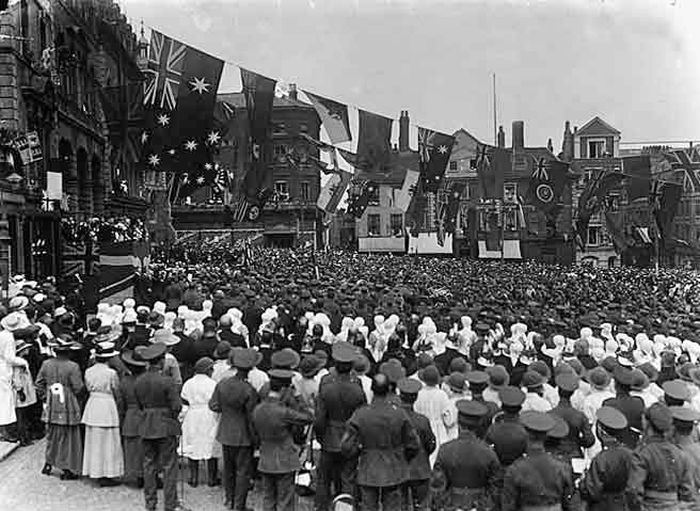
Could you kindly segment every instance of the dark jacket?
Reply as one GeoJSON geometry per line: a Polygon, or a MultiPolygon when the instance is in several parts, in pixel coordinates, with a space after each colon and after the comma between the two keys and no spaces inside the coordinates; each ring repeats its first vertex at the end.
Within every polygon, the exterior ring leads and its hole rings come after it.
{"type": "Polygon", "coordinates": [[[525,429],[520,423],[518,417],[510,418],[503,415],[495,419],[493,424],[488,428],[485,438],[487,443],[493,445],[494,450],[499,459],[501,464],[505,467],[509,466],[526,452],[528,440],[528,435],[525,429]]]}
{"type": "Polygon", "coordinates": [[[472,431],[461,431],[458,438],[443,444],[440,448],[434,465],[431,486],[436,495],[440,496],[443,505],[448,509],[489,509],[490,500],[494,490],[500,469],[498,458],[485,442],[477,438],[472,431]]]}
{"type": "Polygon", "coordinates": [[[135,384],[135,394],[137,403],[142,412],[142,420],[139,431],[141,437],[145,439],[157,439],[180,435],[180,424],[178,420],[178,415],[182,406],[180,397],[176,387],[171,379],[154,370],[150,370],[137,377],[135,384]]]}
{"type": "Polygon", "coordinates": [[[361,486],[378,487],[389,487],[399,485],[409,480],[409,461],[414,458],[420,448],[420,441],[417,433],[403,409],[376,395],[371,405],[356,410],[347,424],[347,430],[341,442],[341,451],[348,459],[358,455],[357,484],[361,486]]]}
{"type": "Polygon", "coordinates": [[[277,474],[293,472],[301,468],[298,449],[294,442],[293,428],[310,424],[314,418],[310,413],[296,410],[283,404],[277,394],[270,395],[256,407],[253,413],[253,422],[260,444],[260,459],[258,467],[259,472],[277,474]]]}
{"type": "Polygon", "coordinates": [[[117,402],[120,419],[121,431],[121,435],[125,437],[138,437],[140,434],[140,425],[143,421],[143,412],[140,408],[136,395],[136,383],[137,377],[133,375],[128,375],[121,378],[117,402]]]}
{"type": "Polygon", "coordinates": [[[224,379],[217,384],[209,403],[210,409],[215,412],[220,412],[221,416],[217,435],[217,439],[221,444],[229,446],[252,446],[256,444],[255,432],[252,421],[252,414],[259,400],[258,396],[253,387],[248,382],[240,379],[240,372],[236,376],[224,379]]]}
{"type": "Polygon", "coordinates": [[[622,445],[615,445],[600,452],[592,461],[579,486],[582,500],[587,503],[589,511],[625,511],[629,509],[627,495],[628,481],[632,466],[633,458],[633,452],[622,445]]]}
{"type": "Polygon", "coordinates": [[[535,449],[530,448],[526,456],[516,461],[506,470],[502,495],[501,511],[515,511],[530,506],[552,506],[561,505],[562,509],[567,510],[571,509],[571,496],[574,490],[570,467],[565,466],[540,448],[535,449]]]}
{"type": "Polygon", "coordinates": [[[583,453],[582,448],[590,448],[595,442],[595,438],[587,418],[583,413],[573,408],[569,400],[561,398],[558,405],[550,412],[558,416],[566,422],[569,428],[569,432],[566,438],[560,440],[560,450],[561,454],[568,458],[582,457],[583,453]]]}
{"type": "Polygon", "coordinates": [[[210,337],[204,338],[204,337],[194,343],[194,348],[196,356],[196,360],[205,357],[214,358],[214,352],[219,342],[218,337],[210,337]]]}
{"type": "Polygon", "coordinates": [[[412,405],[408,404],[401,404],[402,407],[406,413],[412,425],[416,431],[420,439],[419,450],[415,457],[409,461],[409,475],[408,479],[411,481],[428,480],[431,476],[431,469],[429,457],[434,451],[436,447],[436,440],[428,418],[414,411],[412,405]]]}
{"type": "Polygon", "coordinates": [[[317,399],[314,427],[316,435],[325,451],[330,452],[341,452],[341,441],[345,428],[346,422],[358,408],[366,404],[366,398],[359,379],[349,374],[341,374],[335,373],[322,378],[317,399]]]}
{"type": "Polygon", "coordinates": [[[644,414],[645,408],[644,402],[640,397],[627,394],[619,394],[614,398],[607,399],[603,402],[603,406],[609,406],[618,409],[627,419],[629,425],[628,429],[621,438],[624,444],[632,450],[636,447],[643,428],[642,418],[644,414]]]}
{"type": "Polygon", "coordinates": [[[194,341],[191,337],[181,332],[174,332],[174,335],[180,338],[180,342],[170,347],[170,352],[177,360],[179,364],[182,380],[185,381],[192,377],[194,373],[194,366],[198,359],[194,341]]]}

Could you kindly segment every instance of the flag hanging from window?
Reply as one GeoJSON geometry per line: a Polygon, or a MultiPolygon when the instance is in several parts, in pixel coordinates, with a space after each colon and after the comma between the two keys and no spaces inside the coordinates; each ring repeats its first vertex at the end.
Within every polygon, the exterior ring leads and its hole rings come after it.
{"type": "Polygon", "coordinates": [[[266,180],[268,168],[266,164],[268,157],[266,153],[268,149],[268,133],[275,94],[276,81],[251,71],[241,68],[241,75],[250,129],[250,164],[244,179],[244,188],[246,196],[249,200],[254,199],[262,189],[266,180]]]}
{"type": "Polygon", "coordinates": [[[437,191],[440,186],[448,164],[454,142],[454,137],[428,129],[419,127],[418,130],[418,144],[422,170],[421,171],[425,186],[426,191],[437,191]]]}
{"type": "Polygon", "coordinates": [[[351,132],[349,122],[348,107],[342,103],[304,91],[318,114],[325,129],[332,143],[336,144],[352,140],[351,132]]]}
{"type": "Polygon", "coordinates": [[[147,68],[144,72],[146,78],[143,89],[144,123],[138,138],[143,150],[144,165],[149,171],[182,171],[203,170],[205,164],[213,164],[213,155],[220,145],[221,133],[212,127],[216,97],[223,68],[223,61],[156,31],[152,31],[147,68]]]}

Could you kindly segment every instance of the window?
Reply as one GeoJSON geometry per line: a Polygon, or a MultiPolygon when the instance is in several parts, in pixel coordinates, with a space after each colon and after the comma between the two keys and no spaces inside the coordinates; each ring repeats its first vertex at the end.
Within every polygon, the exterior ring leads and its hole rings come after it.
{"type": "Polygon", "coordinates": [[[288,150],[287,146],[284,144],[275,144],[274,147],[274,158],[279,161],[285,161],[288,150]]]}
{"type": "Polygon", "coordinates": [[[504,183],[503,188],[503,192],[504,202],[509,203],[517,203],[517,183],[504,183]]]}
{"type": "Polygon", "coordinates": [[[600,227],[588,227],[588,237],[587,244],[591,246],[598,246],[601,241],[600,231],[600,227]]]}
{"type": "Polygon", "coordinates": [[[391,214],[390,221],[391,235],[399,237],[403,235],[403,215],[399,213],[400,214],[391,214]]]}
{"type": "Polygon", "coordinates": [[[602,158],[605,154],[605,140],[588,140],[588,158],[602,158]]]}
{"type": "Polygon", "coordinates": [[[310,183],[308,182],[300,182],[300,197],[302,201],[309,201],[310,199],[310,183]]]}
{"type": "Polygon", "coordinates": [[[469,160],[469,168],[472,170],[477,170],[477,158],[474,158],[469,160]]]}
{"type": "Polygon", "coordinates": [[[288,183],[285,181],[276,181],[274,186],[275,188],[275,192],[281,201],[285,201],[289,199],[288,183]]]}
{"type": "Polygon", "coordinates": [[[286,132],[286,128],[285,123],[274,123],[273,126],[273,134],[283,134],[286,132]]]}
{"type": "Polygon", "coordinates": [[[615,212],[619,211],[620,207],[620,196],[618,195],[610,195],[608,199],[608,207],[610,212],[615,212]]]}
{"type": "Polygon", "coordinates": [[[368,186],[369,201],[369,205],[374,206],[379,206],[380,202],[379,186],[371,182],[368,186]]]}
{"type": "Polygon", "coordinates": [[[369,214],[367,222],[368,222],[368,236],[378,236],[381,234],[380,225],[380,214],[369,214]]]}
{"type": "Polygon", "coordinates": [[[449,170],[452,171],[456,171],[458,170],[458,166],[457,161],[450,161],[449,164],[449,170]]]}

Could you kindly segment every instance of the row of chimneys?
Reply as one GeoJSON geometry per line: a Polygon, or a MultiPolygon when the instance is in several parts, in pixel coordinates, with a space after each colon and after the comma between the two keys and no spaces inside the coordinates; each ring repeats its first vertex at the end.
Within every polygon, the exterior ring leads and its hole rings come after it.
{"type": "MultiPolygon", "coordinates": [[[[572,133],[570,126],[570,122],[566,120],[562,145],[562,159],[565,161],[571,161],[574,156],[574,136],[579,128],[575,127],[572,133]]],[[[512,150],[524,149],[524,121],[517,120],[512,122],[512,150]]],[[[501,148],[505,148],[505,141],[506,135],[503,126],[499,126],[497,137],[497,146],[501,148]]],[[[550,138],[547,145],[551,152],[553,148],[550,138]]]]}

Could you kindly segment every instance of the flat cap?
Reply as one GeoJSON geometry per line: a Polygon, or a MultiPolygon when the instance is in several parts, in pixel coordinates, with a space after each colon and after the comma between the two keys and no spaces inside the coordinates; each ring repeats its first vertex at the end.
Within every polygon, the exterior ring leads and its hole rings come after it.
{"type": "Polygon", "coordinates": [[[579,378],[574,374],[569,374],[567,373],[559,375],[556,379],[556,386],[562,390],[569,392],[573,392],[577,390],[579,386],[579,378]]]}
{"type": "Polygon", "coordinates": [[[512,407],[516,407],[521,406],[524,401],[526,396],[522,390],[514,386],[507,386],[499,391],[499,398],[503,406],[512,407]]]}
{"type": "Polygon", "coordinates": [[[554,419],[549,415],[545,413],[534,411],[528,411],[521,414],[520,419],[521,424],[528,430],[534,432],[545,433],[551,430],[555,425],[554,419]]]}
{"type": "Polygon", "coordinates": [[[471,385],[475,385],[486,384],[489,382],[489,378],[488,374],[484,371],[468,371],[465,376],[467,382],[471,385]]]}
{"type": "Polygon", "coordinates": [[[461,400],[457,401],[456,405],[459,415],[466,418],[481,418],[485,416],[488,412],[486,406],[478,402],[466,399],[461,400]]]}
{"type": "Polygon", "coordinates": [[[415,395],[419,392],[422,387],[422,385],[420,381],[414,378],[403,378],[398,382],[397,387],[401,394],[411,395],[415,395]]]}
{"type": "Polygon", "coordinates": [[[673,418],[670,410],[665,404],[659,403],[655,403],[646,409],[645,415],[648,421],[653,425],[656,430],[663,432],[667,432],[672,428],[673,422],[673,418]]]}
{"type": "Polygon", "coordinates": [[[681,380],[675,379],[677,380],[668,381],[663,384],[662,388],[665,394],[671,398],[682,401],[686,401],[690,398],[690,393],[687,384],[681,380]]]}
{"type": "Polygon", "coordinates": [[[547,432],[547,437],[555,439],[562,439],[566,437],[569,433],[569,427],[567,423],[564,419],[553,413],[548,414],[554,421],[554,427],[547,432]]]}
{"type": "Polygon", "coordinates": [[[700,421],[700,412],[696,411],[695,409],[681,406],[673,406],[669,407],[674,421],[685,423],[695,423],[700,421]]]}
{"type": "Polygon", "coordinates": [[[332,357],[336,362],[347,363],[353,362],[357,356],[357,352],[353,346],[349,343],[340,341],[332,345],[332,357]]]}
{"type": "Polygon", "coordinates": [[[608,429],[616,431],[625,429],[628,425],[627,417],[621,412],[615,408],[607,406],[602,406],[596,413],[596,418],[600,424],[608,429]]]}

